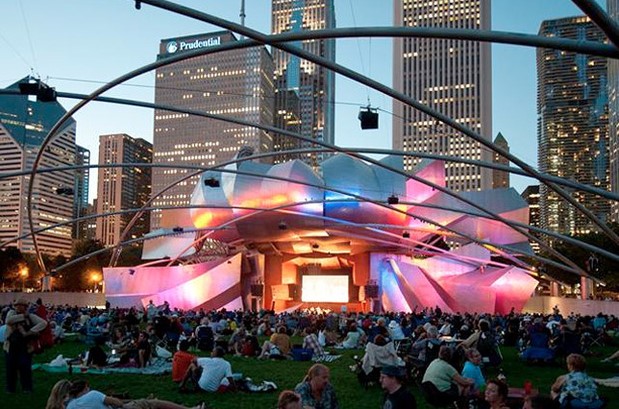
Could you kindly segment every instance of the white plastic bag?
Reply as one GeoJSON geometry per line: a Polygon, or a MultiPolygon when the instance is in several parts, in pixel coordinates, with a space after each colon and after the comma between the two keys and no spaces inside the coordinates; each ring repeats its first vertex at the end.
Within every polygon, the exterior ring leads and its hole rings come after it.
{"type": "Polygon", "coordinates": [[[163,358],[166,359],[171,358],[173,354],[169,351],[166,349],[158,345],[156,347],[156,353],[157,357],[163,358]]]}

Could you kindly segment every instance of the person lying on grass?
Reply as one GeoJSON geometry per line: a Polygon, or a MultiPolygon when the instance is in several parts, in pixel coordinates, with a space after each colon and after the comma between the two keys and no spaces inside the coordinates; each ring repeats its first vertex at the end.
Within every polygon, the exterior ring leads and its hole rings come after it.
{"type": "Polygon", "coordinates": [[[155,399],[142,399],[126,401],[106,395],[101,392],[95,390],[91,390],[87,381],[83,380],[69,381],[64,379],[57,382],[53,387],[47,402],[46,409],[107,409],[112,408],[135,409],[206,409],[204,402],[194,407],[187,407],[173,402],[155,399]]]}

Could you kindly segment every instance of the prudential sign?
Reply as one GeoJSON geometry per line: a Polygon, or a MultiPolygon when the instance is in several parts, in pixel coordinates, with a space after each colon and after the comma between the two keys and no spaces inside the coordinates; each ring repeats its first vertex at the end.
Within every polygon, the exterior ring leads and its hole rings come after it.
{"type": "Polygon", "coordinates": [[[210,47],[217,46],[221,44],[221,37],[213,37],[203,40],[198,39],[191,41],[179,41],[173,40],[167,43],[166,48],[167,53],[172,54],[178,52],[187,51],[210,47]]]}

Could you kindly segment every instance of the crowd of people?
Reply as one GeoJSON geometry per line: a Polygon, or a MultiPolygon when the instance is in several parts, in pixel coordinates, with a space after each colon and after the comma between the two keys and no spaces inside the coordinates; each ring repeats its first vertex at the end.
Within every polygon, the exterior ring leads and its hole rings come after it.
{"type": "MultiPolygon", "coordinates": [[[[62,341],[67,333],[77,333],[92,345],[82,364],[101,369],[111,364],[138,367],[147,367],[154,357],[167,351],[172,361],[172,379],[179,384],[179,391],[223,391],[236,388],[232,368],[225,358],[228,354],[265,359],[294,359],[294,347],[290,337],[301,336],[301,347],[316,358],[325,357],[327,349],[361,349],[366,352],[355,369],[366,385],[371,382],[379,384],[385,392],[384,408],[416,408],[414,396],[407,390],[408,379],[416,380],[425,399],[436,404],[454,403],[503,409],[507,398],[505,379],[486,379],[486,368],[499,366],[502,362],[501,345],[517,346],[526,360],[537,355],[526,352],[533,348],[547,348],[552,351],[552,358],[566,359],[568,372],[553,383],[550,398],[558,405],[600,407],[605,403],[597,394],[595,382],[585,374],[586,361],[584,357],[592,343],[613,336],[619,329],[619,318],[602,314],[592,317],[575,314],[563,315],[557,309],[549,315],[516,314],[498,315],[468,313],[460,314],[443,313],[438,307],[405,313],[355,313],[309,310],[276,314],[271,311],[182,311],[167,304],[156,306],[151,302],[144,309],[84,308],[65,306],[44,306],[40,301],[32,306],[26,300],[20,299],[2,309],[0,333],[6,354],[7,393],[16,393],[18,379],[24,392],[32,391],[32,359],[31,338],[48,346],[62,341]],[[211,352],[211,357],[200,357],[190,352],[191,348],[211,352]]],[[[330,382],[330,367],[319,363],[312,366],[305,377],[293,390],[282,392],[278,404],[280,408],[309,407],[319,409],[339,408],[335,389],[330,382]]],[[[57,383],[50,397],[52,407],[81,408],[83,401],[96,400],[101,405],[132,407],[170,408],[183,407],[164,401],[131,403],[114,400],[98,392],[87,390],[87,385],[67,381],[57,383]]],[[[524,407],[535,407],[535,399],[525,399],[524,407]]],[[[608,360],[619,358],[619,352],[610,356],[608,360]]]]}

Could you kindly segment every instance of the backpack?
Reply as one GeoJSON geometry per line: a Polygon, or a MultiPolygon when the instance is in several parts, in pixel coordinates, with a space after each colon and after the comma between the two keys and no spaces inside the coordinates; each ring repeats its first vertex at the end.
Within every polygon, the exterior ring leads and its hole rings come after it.
{"type": "Polygon", "coordinates": [[[502,361],[502,357],[499,350],[498,345],[493,335],[490,331],[484,331],[486,332],[481,332],[478,341],[476,347],[484,359],[483,361],[492,365],[499,365],[502,361]]]}

